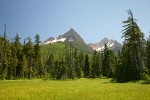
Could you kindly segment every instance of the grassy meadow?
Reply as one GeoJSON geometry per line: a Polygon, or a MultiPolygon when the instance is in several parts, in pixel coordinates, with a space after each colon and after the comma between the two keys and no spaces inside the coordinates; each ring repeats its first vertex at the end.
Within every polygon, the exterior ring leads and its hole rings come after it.
{"type": "Polygon", "coordinates": [[[0,100],[102,100],[138,100],[149,100],[150,98],[150,85],[146,84],[142,84],[139,82],[119,83],[113,83],[112,84],[111,79],[86,79],[66,80],[42,80],[36,79],[34,80],[6,80],[0,81],[0,100]]]}

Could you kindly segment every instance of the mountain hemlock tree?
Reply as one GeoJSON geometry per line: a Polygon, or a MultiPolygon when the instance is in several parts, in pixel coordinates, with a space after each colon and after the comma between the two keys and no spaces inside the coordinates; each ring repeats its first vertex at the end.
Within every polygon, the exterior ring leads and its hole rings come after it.
{"type": "Polygon", "coordinates": [[[74,79],[75,77],[75,75],[73,65],[73,47],[71,42],[70,45],[70,58],[68,72],[68,76],[70,79],[74,79]]]}
{"type": "Polygon", "coordinates": [[[82,71],[82,74],[84,74],[85,70],[84,72],[85,67],[84,69],[85,60],[84,56],[85,58],[85,56],[83,51],[81,51],[79,55],[79,65],[82,71]]]}
{"type": "Polygon", "coordinates": [[[2,50],[3,46],[2,48],[3,44],[3,38],[4,37],[0,36],[0,80],[2,77],[2,52],[3,54],[2,50]]]}
{"type": "Polygon", "coordinates": [[[7,78],[8,68],[10,62],[9,61],[9,57],[11,54],[10,55],[11,52],[9,42],[7,39],[6,32],[6,24],[5,24],[4,37],[3,35],[2,42],[2,51],[1,60],[2,58],[1,67],[2,65],[1,74],[1,79],[6,79],[7,78]]]}
{"type": "Polygon", "coordinates": [[[35,74],[35,76],[36,76],[41,77],[43,73],[44,66],[42,61],[42,57],[40,43],[41,43],[40,38],[41,37],[37,34],[36,33],[35,39],[34,52],[34,68],[33,69],[35,70],[33,70],[35,74]],[[40,76],[38,76],[38,75],[39,75],[40,76]]]}
{"type": "Polygon", "coordinates": [[[16,79],[16,68],[18,64],[18,61],[16,53],[17,53],[16,49],[15,48],[14,42],[14,38],[10,38],[12,39],[11,42],[11,54],[10,65],[8,67],[8,74],[7,72],[8,76],[8,79],[12,80],[10,79],[16,79]]]}
{"type": "Polygon", "coordinates": [[[90,66],[88,54],[86,52],[85,59],[84,69],[85,73],[84,71],[84,77],[89,78],[90,76],[90,66]]]}
{"type": "Polygon", "coordinates": [[[61,71],[61,79],[66,79],[67,75],[66,77],[67,74],[65,62],[65,57],[63,56],[62,55],[60,59],[61,71]]]}
{"type": "Polygon", "coordinates": [[[103,76],[111,78],[114,77],[116,64],[116,60],[114,52],[108,48],[107,44],[105,44],[105,46],[103,54],[103,73],[102,71],[103,75],[103,76]]]}
{"type": "Polygon", "coordinates": [[[16,66],[14,66],[14,73],[15,71],[14,75],[16,75],[13,77],[17,78],[22,77],[22,70],[21,66],[22,52],[22,48],[23,50],[21,43],[20,42],[20,38],[18,34],[17,33],[14,39],[15,39],[15,40],[13,44],[13,50],[14,48],[13,53],[14,57],[14,61],[16,64],[16,66]]]}
{"type": "Polygon", "coordinates": [[[150,35],[148,39],[147,38],[146,47],[146,67],[148,71],[148,75],[150,76],[150,35]]]}
{"type": "Polygon", "coordinates": [[[53,54],[51,53],[49,56],[47,63],[47,69],[46,67],[47,72],[50,76],[50,78],[55,78],[55,72],[54,71],[55,67],[55,63],[53,54]]]}
{"type": "Polygon", "coordinates": [[[28,42],[25,47],[26,55],[27,60],[28,64],[28,78],[31,79],[34,75],[36,73],[33,73],[33,70],[36,70],[32,68],[35,68],[33,67],[34,63],[33,60],[34,62],[34,49],[33,44],[29,36],[28,41],[28,42]]]}
{"type": "Polygon", "coordinates": [[[74,60],[75,74],[77,78],[79,78],[83,77],[83,75],[81,67],[79,64],[78,52],[77,49],[75,49],[74,54],[74,60]]]}
{"type": "Polygon", "coordinates": [[[92,78],[101,77],[102,75],[102,62],[100,53],[99,53],[95,50],[93,54],[93,56],[91,68],[91,76],[92,78]]]}
{"type": "Polygon", "coordinates": [[[21,74],[23,75],[21,75],[23,79],[27,78],[28,76],[28,65],[27,60],[25,54],[22,55],[21,66],[22,69],[21,74]]]}
{"type": "Polygon", "coordinates": [[[126,28],[123,30],[123,36],[121,36],[125,38],[124,45],[122,52],[121,58],[122,62],[122,67],[120,67],[122,71],[123,72],[121,78],[119,78],[123,80],[117,80],[120,81],[130,81],[142,79],[144,70],[143,57],[143,41],[144,35],[141,31],[137,24],[135,19],[133,18],[133,14],[131,10],[128,10],[128,14],[129,16],[127,20],[122,22],[124,23],[122,24],[126,24],[122,27],[126,28]]]}

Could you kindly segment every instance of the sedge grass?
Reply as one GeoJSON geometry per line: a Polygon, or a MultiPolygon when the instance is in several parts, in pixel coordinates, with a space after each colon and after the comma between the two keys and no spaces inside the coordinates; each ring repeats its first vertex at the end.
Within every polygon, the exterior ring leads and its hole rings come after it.
{"type": "Polygon", "coordinates": [[[48,81],[40,80],[10,80],[0,81],[0,100],[138,100],[149,100],[150,98],[150,85],[146,84],[140,84],[139,82],[135,83],[131,82],[127,83],[113,83],[112,84],[111,79],[77,79],[75,80],[57,80],[59,81],[53,80],[46,80],[48,81]]]}

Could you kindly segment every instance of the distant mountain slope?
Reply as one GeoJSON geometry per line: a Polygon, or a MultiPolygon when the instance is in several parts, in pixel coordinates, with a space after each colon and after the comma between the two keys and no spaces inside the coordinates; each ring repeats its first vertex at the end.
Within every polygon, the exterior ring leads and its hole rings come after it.
{"type": "Polygon", "coordinates": [[[80,50],[84,50],[82,51],[89,53],[93,52],[93,49],[84,42],[84,41],[81,37],[75,30],[71,28],[71,29],[62,35],[60,35],[57,37],[51,37],[44,41],[43,44],[44,45],[45,44],[54,43],[61,42],[65,44],[70,45],[70,44],[75,48],[80,50]]]}
{"type": "Polygon", "coordinates": [[[119,52],[117,51],[122,49],[122,45],[118,42],[115,40],[110,39],[112,40],[110,40],[106,38],[102,39],[100,42],[94,43],[87,44],[89,45],[89,46],[93,48],[93,50],[99,51],[103,51],[104,49],[104,47],[105,43],[106,43],[108,47],[116,53],[119,52]]]}
{"type": "Polygon", "coordinates": [[[42,45],[42,53],[45,57],[49,56],[49,53],[54,55],[55,57],[54,56],[55,59],[59,58],[60,55],[62,57],[64,55],[65,47],[66,45],[62,43],[52,43],[54,44],[50,44],[42,45]]]}

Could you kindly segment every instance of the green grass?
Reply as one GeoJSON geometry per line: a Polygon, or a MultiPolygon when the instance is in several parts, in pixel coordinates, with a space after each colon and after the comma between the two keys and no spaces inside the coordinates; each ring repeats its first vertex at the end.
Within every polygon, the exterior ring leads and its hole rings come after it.
{"type": "Polygon", "coordinates": [[[74,80],[61,80],[57,81],[51,80],[43,81],[45,80],[8,80],[0,81],[0,100],[102,100],[138,100],[149,100],[150,98],[150,85],[146,84],[141,84],[138,82],[132,83],[134,82],[124,83],[110,83],[111,79],[78,79],[74,80]]]}

